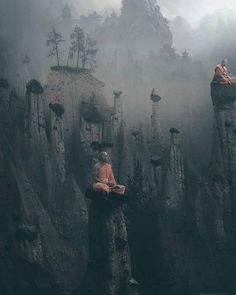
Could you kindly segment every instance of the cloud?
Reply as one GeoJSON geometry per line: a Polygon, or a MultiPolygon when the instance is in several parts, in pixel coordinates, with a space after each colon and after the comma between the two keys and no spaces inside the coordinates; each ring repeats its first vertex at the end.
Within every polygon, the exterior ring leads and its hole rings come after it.
{"type": "Polygon", "coordinates": [[[187,19],[192,25],[197,25],[203,16],[214,13],[220,9],[224,10],[229,9],[236,9],[236,4],[235,0],[229,0],[225,1],[219,0],[197,0],[199,1],[191,0],[158,0],[158,4],[160,5],[161,9],[166,16],[170,18],[173,18],[178,15],[181,15],[187,19]]]}
{"type": "MultiPolygon", "coordinates": [[[[192,25],[197,25],[202,17],[207,14],[211,14],[220,9],[236,9],[236,0],[229,0],[225,1],[219,0],[166,0],[157,0],[158,5],[161,7],[161,10],[166,17],[172,19],[178,15],[181,15],[187,19],[192,25]]],[[[96,10],[101,11],[107,7],[111,7],[118,8],[121,6],[121,0],[68,0],[72,4],[76,7],[77,13],[87,13],[96,10]]]]}
{"type": "Polygon", "coordinates": [[[102,11],[108,7],[113,7],[117,9],[118,8],[121,6],[121,0],[85,0],[87,1],[81,0],[68,0],[67,2],[71,5],[76,9],[76,14],[84,14],[89,13],[96,10],[97,11],[99,12],[102,11]]]}

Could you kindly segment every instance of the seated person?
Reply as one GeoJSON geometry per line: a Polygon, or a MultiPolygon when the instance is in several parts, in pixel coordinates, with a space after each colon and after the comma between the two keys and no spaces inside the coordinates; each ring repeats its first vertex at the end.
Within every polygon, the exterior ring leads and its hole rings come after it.
{"type": "Polygon", "coordinates": [[[220,63],[222,64],[217,65],[215,69],[215,75],[214,75],[212,83],[215,84],[226,84],[230,85],[232,84],[236,84],[236,79],[235,77],[231,77],[228,73],[227,67],[227,60],[225,59],[220,63]]]}
{"type": "Polygon", "coordinates": [[[121,185],[117,185],[113,172],[112,167],[109,163],[109,157],[107,152],[101,151],[99,157],[99,162],[94,166],[93,177],[93,190],[96,191],[106,192],[108,194],[112,192],[115,193],[123,195],[125,192],[125,186],[121,185]]]}

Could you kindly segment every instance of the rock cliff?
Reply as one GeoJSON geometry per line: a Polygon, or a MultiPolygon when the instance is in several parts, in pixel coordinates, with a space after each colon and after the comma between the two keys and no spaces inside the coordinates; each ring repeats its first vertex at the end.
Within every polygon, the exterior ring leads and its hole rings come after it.
{"type": "Polygon", "coordinates": [[[127,38],[130,43],[130,45],[133,44],[134,49],[139,50],[144,53],[148,53],[147,49],[157,50],[166,44],[172,45],[172,35],[169,28],[167,20],[163,15],[160,10],[160,8],[157,4],[156,0],[124,0],[121,12],[121,24],[125,29],[127,33],[127,38]],[[148,48],[146,46],[148,43],[148,48]]]}
{"type": "Polygon", "coordinates": [[[88,272],[84,282],[80,289],[73,294],[92,294],[96,295],[111,294],[117,294],[132,295],[138,294],[138,282],[132,277],[131,270],[131,262],[130,258],[127,233],[125,220],[123,212],[122,204],[127,196],[112,195],[108,198],[104,197],[101,193],[93,193],[95,195],[89,210],[89,239],[90,243],[88,272]]]}
{"type": "Polygon", "coordinates": [[[106,19],[103,25],[95,30],[92,34],[99,42],[99,61],[104,64],[112,62],[114,66],[120,68],[130,62],[130,56],[134,56],[136,59],[142,57],[152,51],[158,53],[159,49],[167,44],[171,46],[172,44],[172,35],[167,20],[160,11],[160,9],[155,0],[124,0],[122,3],[121,16],[117,16],[115,13],[106,19]]]}
{"type": "Polygon", "coordinates": [[[236,165],[235,167],[236,147],[235,115],[234,102],[236,99],[236,89],[234,85],[216,85],[212,84],[212,98],[214,106],[215,120],[214,145],[212,164],[213,190],[216,202],[216,212],[215,235],[221,240],[231,235],[235,228],[235,200],[236,178],[236,165]]]}
{"type": "Polygon", "coordinates": [[[0,203],[0,293],[5,295],[26,294],[83,294],[102,295],[167,294],[193,294],[215,290],[235,294],[234,273],[236,268],[233,262],[235,245],[235,206],[236,160],[235,113],[234,104],[236,97],[235,85],[212,85],[212,96],[215,118],[215,130],[210,177],[204,175],[191,163],[187,162],[182,146],[182,133],[176,128],[171,128],[169,140],[162,133],[160,122],[162,98],[153,91],[151,95],[150,110],[151,120],[146,124],[128,125],[123,116],[123,99],[121,90],[114,90],[114,105],[108,105],[103,92],[104,84],[86,71],[69,68],[52,68],[46,85],[42,86],[39,81],[31,80],[27,85],[25,99],[20,98],[6,79],[0,79],[0,192],[1,196],[0,203]],[[92,200],[85,200],[83,192],[91,182],[91,169],[101,149],[108,150],[112,159],[114,172],[118,182],[127,185],[128,203],[123,207],[123,200],[97,194],[92,200]]]}

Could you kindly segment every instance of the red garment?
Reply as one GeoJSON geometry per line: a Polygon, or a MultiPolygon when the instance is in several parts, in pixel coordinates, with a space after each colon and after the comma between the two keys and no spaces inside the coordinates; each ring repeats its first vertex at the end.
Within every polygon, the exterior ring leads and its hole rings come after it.
{"type": "Polygon", "coordinates": [[[110,183],[114,185],[116,185],[116,180],[115,180],[113,172],[112,167],[111,165],[106,163],[104,164],[98,163],[96,169],[97,169],[97,173],[96,178],[99,179],[100,182],[103,183],[107,184],[110,183]]]}
{"type": "Polygon", "coordinates": [[[125,190],[125,187],[120,185],[117,185],[113,172],[112,167],[110,164],[102,164],[100,163],[95,166],[96,172],[96,177],[93,184],[93,190],[96,191],[103,191],[107,193],[112,192],[114,192],[120,194],[124,194],[125,190]]]}
{"type": "Polygon", "coordinates": [[[214,75],[212,83],[219,84],[236,84],[236,79],[235,77],[231,77],[228,75],[228,71],[226,66],[218,65],[217,65],[215,69],[215,75],[214,75]]]}

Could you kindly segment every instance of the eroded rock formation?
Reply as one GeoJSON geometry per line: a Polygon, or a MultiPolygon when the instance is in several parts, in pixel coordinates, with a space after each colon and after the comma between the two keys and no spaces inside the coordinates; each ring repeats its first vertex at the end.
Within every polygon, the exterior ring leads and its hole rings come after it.
{"type": "Polygon", "coordinates": [[[216,236],[220,239],[226,238],[226,235],[231,235],[235,228],[236,217],[235,214],[236,172],[236,119],[235,115],[234,102],[236,99],[236,90],[235,85],[212,85],[212,98],[214,106],[215,118],[215,123],[214,144],[212,164],[213,190],[216,202],[216,225],[215,223],[216,236]]]}
{"type": "Polygon", "coordinates": [[[141,294],[191,294],[214,290],[234,293],[233,276],[235,265],[231,263],[233,255],[226,250],[235,248],[235,231],[236,135],[234,102],[236,98],[235,86],[212,85],[212,96],[215,114],[215,129],[213,155],[210,180],[190,163],[185,163],[181,143],[180,131],[175,128],[170,129],[170,145],[162,138],[160,124],[160,97],[153,91],[151,97],[153,104],[151,121],[147,124],[138,124],[129,128],[123,117],[123,99],[121,91],[114,91],[114,103],[111,107],[106,102],[103,92],[104,84],[85,71],[70,71],[66,68],[54,68],[50,74],[47,85],[43,86],[37,81],[33,80],[28,83],[25,103],[4,79],[0,79],[0,131],[0,192],[1,196],[0,217],[0,271],[0,293],[6,295],[33,293],[40,294],[69,294],[75,289],[74,294],[110,295],[134,295],[139,288],[141,294]],[[91,169],[101,149],[107,149],[111,156],[116,177],[119,183],[126,184],[129,201],[124,207],[101,195],[86,203],[83,192],[91,180],[91,169]],[[226,271],[222,275],[222,266],[226,271]],[[140,285],[133,278],[133,273],[140,285]],[[55,107],[55,100],[59,106],[55,107]]]}
{"type": "Polygon", "coordinates": [[[122,198],[127,198],[117,195],[111,195],[107,198],[100,193],[92,193],[96,195],[90,206],[89,213],[89,243],[90,243],[88,272],[82,287],[76,292],[73,294],[90,294],[99,295],[108,294],[113,295],[120,294],[129,295],[138,294],[138,282],[132,277],[131,270],[131,264],[126,226],[122,205],[124,201],[122,198]]]}
{"type": "Polygon", "coordinates": [[[25,110],[13,107],[16,97],[10,90],[1,91],[3,100],[12,102],[11,108],[5,108],[5,103],[1,105],[1,110],[4,115],[6,122],[1,122],[1,138],[0,147],[1,151],[2,175],[0,189],[2,198],[1,203],[2,217],[1,222],[4,226],[1,233],[2,248],[10,247],[5,254],[5,260],[1,260],[1,267],[6,268],[5,274],[1,281],[2,287],[2,294],[16,294],[16,289],[19,294],[24,294],[28,292],[50,294],[68,293],[78,285],[85,272],[88,251],[86,246],[88,217],[86,203],[83,195],[71,172],[65,169],[65,158],[63,117],[53,112],[48,116],[49,110],[44,89],[38,81],[32,80],[27,85],[25,110]],[[22,117],[21,111],[25,112],[24,128],[21,129],[19,125],[15,126],[18,117],[22,117]],[[13,109],[16,116],[11,115],[13,109]],[[10,284],[14,275],[14,283],[10,284]],[[5,128],[7,122],[10,128],[5,128]]]}

